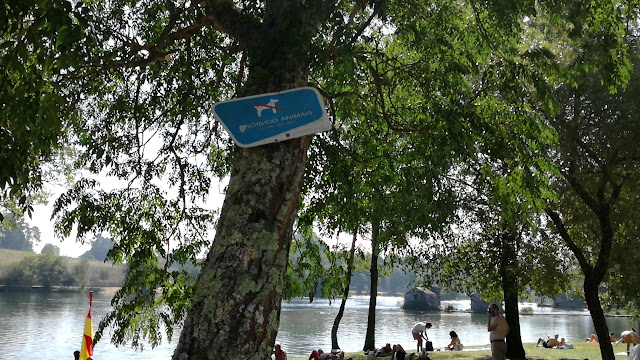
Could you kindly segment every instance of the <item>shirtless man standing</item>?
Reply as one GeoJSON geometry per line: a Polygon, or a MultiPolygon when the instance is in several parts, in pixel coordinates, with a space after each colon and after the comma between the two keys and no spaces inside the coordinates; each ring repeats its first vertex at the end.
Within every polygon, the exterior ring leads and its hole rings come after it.
{"type": "Polygon", "coordinates": [[[497,304],[493,303],[488,307],[488,323],[487,328],[490,333],[490,337],[492,356],[492,360],[506,360],[506,354],[507,350],[506,337],[510,329],[504,317],[499,312],[497,304]]]}

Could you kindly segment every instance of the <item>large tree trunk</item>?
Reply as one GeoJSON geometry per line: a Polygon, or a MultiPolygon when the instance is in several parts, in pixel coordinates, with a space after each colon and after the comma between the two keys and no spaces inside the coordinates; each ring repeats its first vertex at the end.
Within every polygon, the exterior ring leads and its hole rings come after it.
{"type": "Polygon", "coordinates": [[[376,316],[377,289],[378,285],[378,238],[380,225],[376,220],[372,224],[372,233],[371,244],[372,248],[370,276],[370,297],[368,315],[367,327],[363,351],[371,350],[375,350],[375,338],[376,316]]]}
{"type": "Polygon", "coordinates": [[[518,300],[519,282],[516,274],[515,263],[517,261],[515,247],[516,239],[514,235],[507,232],[504,232],[502,242],[501,275],[505,306],[505,318],[510,328],[510,331],[506,338],[507,346],[507,358],[515,360],[518,359],[525,359],[525,351],[522,343],[519,319],[519,311],[518,300]]]}
{"type": "Polygon", "coordinates": [[[173,356],[173,360],[219,359],[223,357],[269,359],[272,351],[279,324],[281,296],[292,234],[292,224],[297,212],[307,148],[307,137],[236,152],[234,167],[213,245],[199,277],[191,308],[185,321],[178,345],[173,356]]]}
{"type": "Polygon", "coordinates": [[[349,293],[355,255],[356,243],[357,237],[357,233],[354,233],[349,257],[347,263],[346,283],[343,294],[340,307],[333,324],[331,332],[332,349],[340,349],[338,342],[337,335],[339,325],[344,314],[344,311],[349,293]]]}
{"type": "MultiPolygon", "coordinates": [[[[307,136],[291,140],[247,149],[236,149],[231,176],[213,244],[201,271],[173,360],[196,360],[228,358],[241,359],[270,359],[278,330],[283,286],[294,222],[298,209],[308,146],[307,136]]],[[[312,9],[297,1],[269,1],[265,10],[265,19],[254,28],[239,32],[238,36],[248,36],[243,43],[247,46],[249,69],[247,83],[239,95],[243,96],[280,91],[307,85],[308,79],[308,47],[317,29],[317,9],[312,9]]]]}

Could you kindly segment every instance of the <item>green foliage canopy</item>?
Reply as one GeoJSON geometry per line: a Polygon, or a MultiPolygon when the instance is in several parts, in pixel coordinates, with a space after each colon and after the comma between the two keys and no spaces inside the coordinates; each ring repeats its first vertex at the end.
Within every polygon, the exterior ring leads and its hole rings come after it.
{"type": "MultiPolygon", "coordinates": [[[[576,33],[593,34],[593,47],[605,49],[595,61],[587,57],[582,66],[607,70],[613,85],[625,80],[625,43],[618,41],[623,28],[617,8],[583,1],[488,1],[463,3],[410,1],[238,1],[170,2],[116,0],[108,2],[58,0],[49,2],[13,1],[1,6],[0,39],[3,43],[1,130],[10,129],[17,138],[2,134],[2,145],[35,142],[16,162],[5,155],[0,160],[12,169],[0,184],[20,190],[39,185],[38,165],[69,127],[69,137],[82,151],[79,166],[123,180],[123,185],[104,191],[94,178],[82,179],[56,202],[59,231],[69,235],[76,224],[80,242],[90,234],[108,232],[115,242],[109,256],[114,262],[130,264],[128,279],[114,300],[115,311],[101,325],[116,323],[114,342],[150,337],[152,346],[161,341],[157,331],[161,322],[170,331],[183,320],[194,293],[191,275],[168,268],[174,263],[193,262],[211,243],[208,233],[217,215],[204,205],[213,179],[228,174],[232,158],[240,162],[259,152],[236,152],[212,116],[212,104],[224,98],[277,90],[312,79],[329,97],[338,130],[351,134],[331,140],[336,148],[366,157],[369,163],[358,164],[354,188],[347,196],[369,195],[349,206],[362,207],[343,223],[355,230],[358,219],[389,216],[382,229],[384,238],[403,244],[406,233],[437,226],[451,214],[451,206],[442,218],[429,218],[429,212],[403,210],[425,205],[410,201],[410,194],[450,205],[453,197],[437,176],[446,172],[457,157],[476,152],[476,146],[487,146],[486,152],[494,151],[494,142],[514,124],[499,124],[502,131],[490,132],[492,122],[518,98],[495,102],[495,93],[481,83],[486,79],[517,88],[532,78],[541,86],[545,81],[517,50],[524,17],[549,12],[559,21],[569,21],[576,33]],[[30,131],[48,130],[34,140],[22,125],[31,123],[30,131]],[[25,118],[15,122],[14,112],[28,104],[25,118]],[[343,103],[332,101],[340,92],[355,95],[343,103]],[[417,130],[404,137],[390,129],[417,130]],[[171,191],[159,186],[168,182],[171,191]]],[[[235,174],[252,174],[259,161],[247,161],[234,168],[235,174]]],[[[259,194],[247,178],[246,197],[259,194]]],[[[636,12],[637,3],[629,1],[624,15],[636,12]]],[[[283,197],[289,199],[300,190],[297,183],[283,197]]],[[[318,153],[331,151],[325,138],[318,153]]],[[[348,166],[335,171],[351,172],[348,166]]],[[[276,161],[271,170],[283,165],[276,161]]]]}

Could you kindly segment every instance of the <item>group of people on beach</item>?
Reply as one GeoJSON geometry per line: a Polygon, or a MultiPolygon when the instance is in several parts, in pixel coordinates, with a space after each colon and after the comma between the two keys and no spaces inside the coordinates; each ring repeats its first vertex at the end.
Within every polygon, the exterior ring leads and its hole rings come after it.
{"type": "Polygon", "coordinates": [[[390,360],[428,360],[429,358],[426,352],[411,353],[407,353],[403,347],[399,344],[394,344],[392,347],[390,343],[387,343],[384,347],[377,349],[365,352],[365,355],[369,356],[382,357],[386,357],[391,356],[390,360]]]}
{"type": "MultiPolygon", "coordinates": [[[[633,327],[631,330],[622,331],[620,339],[616,341],[613,331],[609,333],[609,340],[612,344],[616,345],[620,343],[624,343],[627,344],[627,352],[629,352],[630,347],[634,347],[640,343],[640,338],[633,327]]],[[[585,338],[585,342],[595,343],[599,343],[599,340],[596,334],[592,334],[590,337],[585,338]]]]}
{"type": "MultiPolygon", "coordinates": [[[[487,309],[487,330],[490,334],[491,351],[493,360],[505,360],[507,350],[506,337],[510,330],[506,320],[500,313],[498,305],[492,302],[487,309]]],[[[426,355],[428,351],[434,351],[433,347],[426,334],[426,330],[433,326],[429,323],[418,323],[413,327],[412,332],[413,339],[417,341],[417,351],[426,355]],[[427,342],[423,347],[423,340],[427,342]]],[[[458,351],[464,350],[460,339],[455,331],[451,331],[449,334],[451,338],[450,344],[445,347],[445,350],[458,351]]],[[[407,360],[415,360],[413,359],[404,359],[407,360]]]]}
{"type": "MultiPolygon", "coordinates": [[[[434,351],[433,345],[429,340],[427,335],[426,330],[432,327],[431,323],[426,323],[418,322],[412,329],[412,335],[413,339],[417,341],[417,352],[419,353],[423,352],[434,351]],[[423,339],[426,342],[423,346],[423,339]]],[[[450,331],[451,342],[443,349],[448,350],[453,350],[460,351],[464,348],[456,332],[454,331],[450,331]]]]}
{"type": "MultiPolygon", "coordinates": [[[[429,360],[428,352],[435,350],[427,335],[427,330],[431,328],[433,324],[426,322],[418,322],[411,330],[413,339],[417,341],[417,352],[407,353],[401,345],[388,343],[382,348],[366,352],[365,355],[379,357],[391,357],[390,360],[429,360]]],[[[491,303],[487,310],[487,330],[490,334],[491,351],[493,360],[505,360],[507,350],[506,337],[510,330],[505,318],[501,314],[497,304],[491,303]]],[[[633,328],[631,330],[623,331],[620,339],[616,341],[613,333],[609,333],[609,339],[612,344],[626,343],[629,360],[640,360],[640,345],[640,338],[633,328]]],[[[325,353],[321,349],[313,350],[308,360],[344,360],[344,351],[325,353]]],[[[566,345],[564,337],[559,340],[559,335],[555,334],[553,338],[547,336],[547,339],[539,338],[536,347],[541,346],[545,348],[562,348],[566,345]]],[[[450,332],[451,342],[443,350],[459,351],[464,348],[455,330],[450,332]]],[[[277,343],[274,353],[276,360],[286,360],[286,354],[277,343]]],[[[598,343],[598,337],[593,333],[590,337],[584,339],[588,342],[598,343]]]]}

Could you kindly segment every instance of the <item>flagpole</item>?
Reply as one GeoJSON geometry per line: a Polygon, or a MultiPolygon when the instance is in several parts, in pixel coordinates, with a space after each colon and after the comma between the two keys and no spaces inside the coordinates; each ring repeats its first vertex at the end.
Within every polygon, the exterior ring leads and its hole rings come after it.
{"type": "Polygon", "coordinates": [[[87,360],[88,358],[93,356],[93,333],[91,312],[93,292],[91,290],[89,293],[89,309],[87,317],[85,321],[84,331],[83,336],[80,354],[80,360],[87,360]]]}

